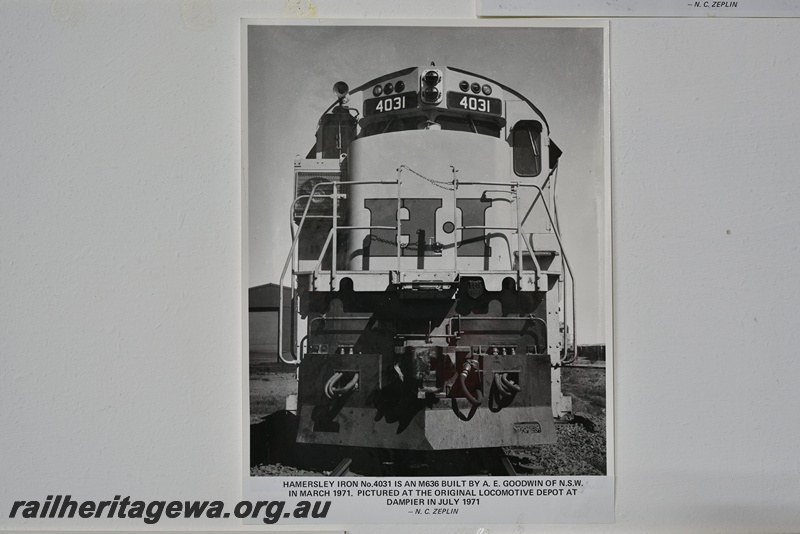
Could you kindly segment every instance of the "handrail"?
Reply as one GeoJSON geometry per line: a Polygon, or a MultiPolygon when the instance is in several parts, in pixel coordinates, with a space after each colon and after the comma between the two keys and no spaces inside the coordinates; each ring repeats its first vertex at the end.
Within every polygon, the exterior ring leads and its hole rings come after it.
{"type": "MultiPolygon", "coordinates": [[[[575,281],[572,270],[566,255],[560,234],[554,221],[546,202],[543,202],[542,204],[550,222],[553,227],[553,234],[556,238],[562,255],[562,260],[566,268],[566,271],[570,279],[570,285],[571,296],[574,300],[575,290],[575,281]]],[[[573,301],[572,310],[572,335],[576,336],[576,326],[575,307],[573,301]]],[[[528,187],[532,187],[538,191],[537,199],[540,195],[544,201],[544,192],[540,187],[534,184],[519,184],[528,187]]],[[[577,344],[573,342],[573,355],[572,359],[562,358],[561,363],[569,361],[574,361],[577,357],[577,344]]],[[[564,353],[566,356],[567,346],[567,332],[565,328],[563,339],[564,347],[564,353]]],[[[566,303],[566,294],[565,296],[565,305],[566,303]]],[[[566,320],[566,311],[565,313],[565,322],[566,320]]]]}
{"type": "MultiPolygon", "coordinates": [[[[451,165],[450,167],[453,174],[453,225],[456,224],[458,212],[458,190],[457,169],[451,165]]],[[[456,238],[458,229],[454,228],[453,233],[454,242],[453,247],[453,266],[454,272],[458,272],[458,246],[456,238]]],[[[463,241],[463,216],[462,218],[462,227],[461,231],[462,243],[463,241]]]]}
{"type": "MultiPolygon", "coordinates": [[[[312,271],[315,277],[319,275],[324,257],[330,244],[336,241],[333,237],[334,233],[339,230],[395,230],[396,226],[382,226],[378,225],[366,226],[335,226],[329,230],[329,231],[320,253],[312,271]]],[[[332,276],[335,277],[337,272],[336,270],[332,269],[332,276]]]]}
{"type": "MultiPolygon", "coordinates": [[[[549,221],[553,228],[553,235],[555,236],[559,246],[566,271],[570,279],[570,284],[571,294],[574,299],[575,291],[575,282],[571,267],[566,256],[560,234],[554,221],[546,202],[542,203],[549,221]]],[[[461,185],[505,185],[511,187],[527,187],[535,189],[538,193],[534,202],[540,197],[544,200],[545,196],[541,187],[534,184],[518,182],[485,182],[476,181],[472,182],[460,182],[461,185]]],[[[572,323],[572,330],[573,336],[575,335],[576,325],[575,311],[573,304],[572,323]]],[[[562,363],[569,361],[573,361],[577,356],[577,344],[573,342],[573,356],[572,360],[562,359],[562,363]]],[[[566,354],[567,337],[567,333],[565,328],[564,337],[564,349],[566,354]]],[[[532,253],[532,257],[536,256],[532,253]]]]}
{"type": "MultiPolygon", "coordinates": [[[[518,187],[512,185],[511,193],[515,206],[515,211],[517,231],[516,230],[517,238],[517,281],[519,285],[522,280],[522,272],[523,262],[521,246],[522,232],[520,218],[520,207],[518,187]]],[[[534,263],[535,271],[536,282],[538,286],[539,271],[538,264],[534,263]]],[[[533,257],[533,261],[536,262],[535,257],[533,257]]]]}
{"type": "MultiPolygon", "coordinates": [[[[332,208],[333,212],[333,216],[332,227],[336,227],[338,223],[338,202],[336,201],[337,197],[337,186],[335,181],[333,184],[333,194],[334,200],[332,208]]],[[[332,276],[334,279],[336,275],[337,251],[338,239],[333,239],[332,244],[332,260],[331,264],[332,276]]]]}
{"type": "MultiPolygon", "coordinates": [[[[403,166],[398,169],[398,179],[392,181],[382,180],[351,182],[319,182],[313,186],[302,216],[297,226],[288,257],[281,274],[280,287],[282,288],[286,272],[294,257],[295,249],[307,217],[308,211],[319,186],[332,186],[332,192],[330,197],[334,199],[332,224],[312,272],[315,277],[319,276],[324,258],[330,245],[333,254],[331,270],[332,280],[336,277],[337,234],[341,230],[396,230],[396,241],[397,271],[401,271],[401,225],[400,214],[402,205],[400,176],[403,166]],[[339,187],[357,185],[397,185],[397,201],[396,226],[339,226],[337,204],[339,187]]],[[[537,283],[541,272],[541,267],[528,239],[523,238],[522,231],[523,220],[518,189],[523,188],[531,188],[536,191],[536,195],[524,217],[525,221],[539,198],[546,199],[543,188],[535,184],[514,181],[508,182],[484,181],[459,181],[456,176],[457,170],[451,166],[453,174],[453,192],[454,224],[457,219],[458,186],[480,186],[507,187],[516,205],[516,227],[490,226],[486,225],[460,226],[455,229],[461,231],[463,240],[463,231],[473,229],[515,231],[517,235],[517,260],[516,271],[519,283],[523,276],[522,243],[532,260],[537,283]]],[[[574,302],[575,282],[572,270],[566,255],[561,237],[547,203],[541,202],[558,244],[567,275],[570,280],[570,291],[574,302]]],[[[279,329],[278,352],[279,358],[286,363],[298,364],[300,359],[286,360],[282,356],[283,336],[283,292],[281,288],[279,310],[279,329]]],[[[458,264],[457,239],[454,231],[454,271],[458,273],[458,264]]],[[[573,301],[572,312],[572,333],[574,337],[576,320],[573,301]]],[[[577,355],[577,347],[573,343],[574,354],[572,359],[562,358],[561,363],[572,361],[577,355]]],[[[565,328],[563,339],[565,354],[567,347],[567,333],[565,328]]],[[[292,203],[292,214],[299,198],[292,203]]],[[[294,298],[294,282],[292,288],[292,298],[294,298]]]]}
{"type": "MultiPolygon", "coordinates": [[[[527,239],[522,239],[521,226],[505,226],[471,225],[458,227],[457,230],[467,230],[476,229],[500,231],[513,231],[518,234],[518,240],[517,253],[518,257],[517,266],[518,278],[522,279],[522,263],[521,259],[522,243],[526,244],[525,248],[530,255],[534,264],[534,271],[538,279],[541,268],[527,239]]],[[[329,245],[334,241],[333,235],[340,230],[393,230],[400,231],[400,226],[338,226],[335,220],[333,226],[329,232],[324,243],[320,254],[313,270],[315,274],[320,271],[321,264],[329,245]]],[[[458,185],[504,185],[513,189],[517,187],[531,187],[537,190],[537,195],[534,202],[540,197],[544,198],[544,193],[539,186],[517,182],[459,182],[458,185]]],[[[543,203],[548,219],[553,227],[553,232],[559,245],[560,251],[572,281],[571,269],[566,258],[560,236],[556,230],[552,216],[545,202],[543,203]]],[[[378,182],[347,182],[346,185],[373,184],[378,182]]],[[[398,239],[396,245],[399,254],[402,247],[398,239]]],[[[515,198],[518,213],[520,204],[515,198]]],[[[392,184],[396,182],[379,182],[383,184],[392,184]]],[[[336,271],[333,267],[332,272],[335,276],[336,271]]],[[[335,184],[333,182],[329,182],[325,185],[335,184]]],[[[336,185],[344,184],[337,181],[336,185]]],[[[457,263],[454,270],[458,270],[457,263]]],[[[457,252],[454,253],[457,260],[457,252]]]]}
{"type": "MultiPolygon", "coordinates": [[[[279,279],[279,297],[278,320],[278,357],[280,361],[289,364],[297,365],[301,362],[294,351],[294,346],[290,349],[294,359],[288,360],[283,357],[283,303],[284,299],[283,294],[283,281],[294,256],[294,252],[309,210],[311,206],[313,197],[316,193],[317,188],[323,185],[328,185],[332,182],[317,182],[312,188],[297,230],[293,238],[288,256],[279,279]]],[[[292,290],[292,300],[294,300],[294,287],[292,290]]],[[[294,208],[295,201],[292,205],[294,208]]]]}
{"type": "MultiPolygon", "coordinates": [[[[547,329],[547,322],[541,318],[532,315],[518,316],[497,317],[467,316],[457,315],[449,318],[447,327],[448,337],[459,338],[464,331],[461,324],[464,321],[505,321],[509,322],[514,320],[526,322],[540,323],[544,325],[545,331],[545,338],[544,343],[546,343],[547,329]],[[458,322],[458,329],[454,326],[458,322]]],[[[543,342],[540,339],[536,339],[536,343],[543,342]]]]}
{"type": "MultiPolygon", "coordinates": [[[[315,194],[319,186],[328,186],[333,185],[334,194],[336,190],[336,185],[366,184],[377,185],[382,184],[391,185],[400,182],[390,181],[339,182],[332,181],[330,182],[318,182],[314,184],[308,196],[308,201],[304,209],[303,213],[292,241],[291,247],[279,279],[278,339],[278,357],[280,361],[289,364],[298,365],[300,360],[295,353],[293,346],[290,350],[295,359],[288,360],[283,357],[283,282],[289,266],[294,258],[295,250],[315,194]]],[[[291,213],[294,213],[294,207],[299,199],[295,199],[291,205],[291,213]]],[[[334,199],[334,206],[336,205],[337,195],[333,194],[329,195],[334,199]]],[[[294,279],[292,282],[292,300],[294,300],[294,279]]],[[[333,217],[333,227],[336,228],[337,221],[333,217]]],[[[333,261],[335,265],[336,258],[334,256],[333,261]]]]}

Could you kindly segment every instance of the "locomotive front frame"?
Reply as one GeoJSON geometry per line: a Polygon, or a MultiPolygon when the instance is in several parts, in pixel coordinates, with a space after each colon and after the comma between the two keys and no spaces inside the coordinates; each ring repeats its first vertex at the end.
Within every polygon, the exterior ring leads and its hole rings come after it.
{"type": "Polygon", "coordinates": [[[383,76],[350,91],[344,81],[333,85],[337,99],[320,118],[316,143],[307,157],[295,160],[295,199],[291,207],[293,240],[280,282],[291,268],[294,338],[285,341],[279,328],[279,358],[287,343],[298,365],[298,441],[307,443],[426,450],[531,445],[556,442],[554,421],[571,413],[571,398],[561,394],[560,367],[572,359],[574,329],[567,325],[572,280],[554,213],[554,185],[560,151],[549,137],[549,126],[540,111],[523,96],[494,80],[453,67],[414,67],[383,76]]]}

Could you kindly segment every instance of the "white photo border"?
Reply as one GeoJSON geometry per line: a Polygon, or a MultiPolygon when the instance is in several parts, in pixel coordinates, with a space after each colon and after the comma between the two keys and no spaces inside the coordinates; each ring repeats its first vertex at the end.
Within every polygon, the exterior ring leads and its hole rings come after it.
{"type": "MultiPolygon", "coordinates": [[[[539,479],[543,485],[526,487],[532,491],[540,490],[540,496],[532,499],[533,492],[515,496],[496,490],[499,477],[488,477],[490,485],[480,506],[450,506],[458,509],[457,514],[424,512],[448,508],[446,493],[441,493],[442,507],[422,507],[422,513],[413,513],[418,508],[389,505],[386,498],[373,496],[355,497],[330,497],[334,504],[324,518],[295,519],[288,511],[292,509],[287,481],[303,482],[314,488],[322,479],[301,477],[250,477],[250,431],[249,387],[243,388],[244,452],[243,456],[244,498],[287,503],[286,511],[273,521],[281,525],[319,525],[332,526],[356,523],[379,523],[439,524],[460,523],[484,524],[519,523],[609,523],[614,519],[614,460],[613,345],[610,132],[610,111],[608,45],[608,21],[574,19],[562,21],[552,19],[531,21],[522,19],[494,20],[394,20],[242,19],[242,98],[243,234],[243,318],[248,314],[248,288],[263,281],[251,279],[251,245],[254,228],[250,217],[251,151],[251,111],[248,101],[250,83],[248,30],[254,26],[315,28],[359,27],[394,28],[467,28],[498,29],[517,28],[540,29],[599,28],[603,30],[602,75],[602,177],[601,181],[603,214],[599,229],[604,233],[601,246],[602,273],[601,302],[603,318],[602,335],[606,353],[606,440],[607,472],[606,476],[520,477],[521,481],[539,479]],[[542,489],[561,487],[578,483],[581,490],[571,499],[541,493],[542,489]]],[[[401,486],[411,479],[404,478],[358,477],[359,486],[370,489],[401,486]]],[[[249,385],[249,338],[248,321],[243,319],[243,382],[249,385]]],[[[441,487],[458,484],[460,480],[481,485],[487,477],[431,478],[441,487]]],[[[244,522],[263,525],[270,523],[258,516],[244,522]]],[[[307,67],[299,55],[296,69],[303,71],[307,67]]],[[[383,70],[388,71],[409,65],[385,65],[383,70]]],[[[275,256],[277,262],[282,264],[282,251],[275,256]]],[[[305,133],[306,137],[313,136],[313,130],[305,133]]],[[[358,82],[368,79],[370,75],[364,75],[358,82]]],[[[334,488],[335,478],[327,489],[334,488]]],[[[297,146],[298,152],[306,147],[297,146]]]]}

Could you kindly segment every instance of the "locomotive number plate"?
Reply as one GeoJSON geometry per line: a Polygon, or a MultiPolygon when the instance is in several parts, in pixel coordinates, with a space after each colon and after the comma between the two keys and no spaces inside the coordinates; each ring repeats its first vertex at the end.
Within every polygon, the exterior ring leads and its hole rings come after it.
{"type": "Polygon", "coordinates": [[[448,108],[457,109],[468,111],[498,115],[502,115],[502,103],[499,99],[469,94],[453,92],[447,92],[447,104],[448,108]]]}
{"type": "Polygon", "coordinates": [[[364,101],[364,116],[403,110],[417,107],[417,93],[413,92],[408,92],[379,98],[368,99],[364,101]]]}

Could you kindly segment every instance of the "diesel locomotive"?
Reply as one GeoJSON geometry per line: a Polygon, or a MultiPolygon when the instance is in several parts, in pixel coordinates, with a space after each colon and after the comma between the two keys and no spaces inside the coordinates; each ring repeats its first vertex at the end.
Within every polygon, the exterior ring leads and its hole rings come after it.
{"type": "Polygon", "coordinates": [[[289,214],[292,243],[280,281],[290,276],[291,300],[279,322],[291,321],[291,336],[279,327],[279,358],[299,366],[296,405],[299,443],[418,450],[438,450],[537,445],[556,442],[555,422],[571,413],[571,398],[561,392],[561,368],[574,357],[573,281],[559,231],[554,199],[560,150],[551,139],[547,119],[528,98],[494,79],[458,68],[430,65],[394,71],[351,89],[344,81],[334,84],[335,101],[320,116],[313,148],[294,162],[295,195],[289,214]]]}

